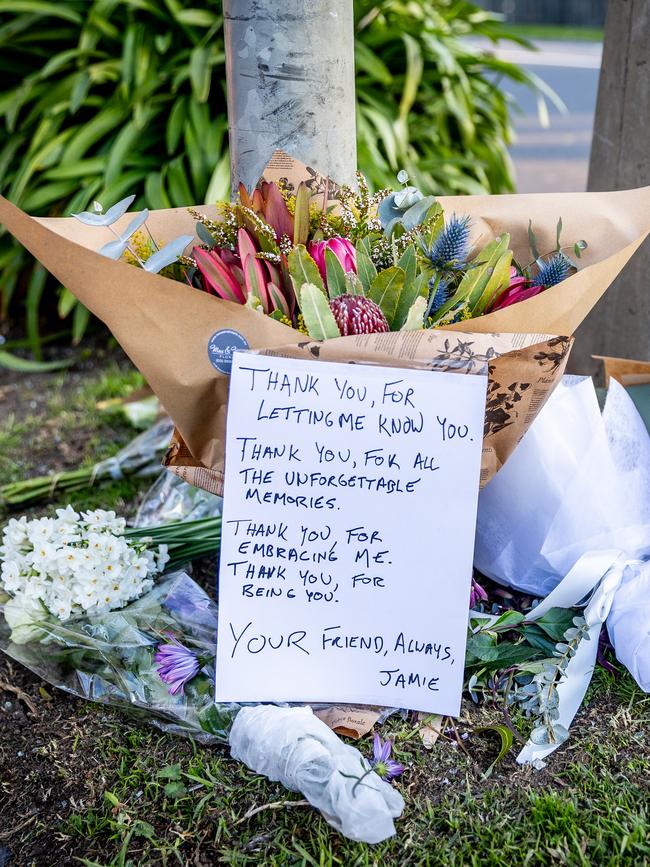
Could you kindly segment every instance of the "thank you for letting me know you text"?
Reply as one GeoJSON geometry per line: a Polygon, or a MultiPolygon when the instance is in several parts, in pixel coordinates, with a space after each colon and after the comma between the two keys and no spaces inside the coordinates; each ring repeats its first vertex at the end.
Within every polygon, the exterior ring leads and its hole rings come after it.
{"type": "Polygon", "coordinates": [[[233,360],[227,428],[225,494],[219,576],[219,630],[217,646],[216,697],[218,701],[297,701],[366,703],[456,715],[460,706],[483,432],[486,377],[387,367],[286,359],[237,352],[233,360]]]}

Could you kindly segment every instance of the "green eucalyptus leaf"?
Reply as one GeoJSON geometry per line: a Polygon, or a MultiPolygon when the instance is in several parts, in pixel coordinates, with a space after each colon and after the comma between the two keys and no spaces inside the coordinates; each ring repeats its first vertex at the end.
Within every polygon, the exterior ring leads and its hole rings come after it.
{"type": "Polygon", "coordinates": [[[400,330],[404,331],[421,330],[423,327],[424,316],[427,308],[427,301],[425,297],[419,296],[413,303],[409,309],[405,321],[400,330]]]}
{"type": "Polygon", "coordinates": [[[415,280],[417,271],[417,256],[416,249],[414,244],[409,244],[402,254],[397,264],[405,273],[405,285],[409,285],[415,280]]]}
{"type": "Polygon", "coordinates": [[[428,196],[413,204],[401,217],[400,221],[406,230],[411,230],[425,222],[432,207],[437,203],[433,196],[428,196]]]}
{"type": "Polygon", "coordinates": [[[306,283],[317,286],[325,295],[325,288],[318,267],[304,245],[298,245],[289,253],[288,260],[288,264],[289,272],[293,280],[296,292],[306,283]]]}
{"type": "MultiPolygon", "coordinates": [[[[510,272],[512,261],[512,251],[508,250],[501,255],[493,265],[491,260],[489,267],[492,267],[492,272],[478,300],[471,308],[473,316],[482,315],[508,288],[510,284],[510,272]]],[[[471,298],[469,304],[473,304],[471,298]]]]}
{"type": "Polygon", "coordinates": [[[540,257],[537,240],[532,227],[532,220],[529,220],[528,229],[528,236],[529,244],[531,252],[533,259],[537,261],[540,257]]]}
{"type": "Polygon", "coordinates": [[[368,298],[378,304],[390,325],[394,319],[400,295],[404,285],[405,273],[402,268],[394,266],[377,274],[366,293],[368,298]]]}
{"type": "Polygon", "coordinates": [[[215,239],[205,225],[199,221],[195,225],[196,233],[201,242],[210,248],[214,248],[216,245],[215,239]]]}
{"type": "MultiPolygon", "coordinates": [[[[423,327],[423,317],[426,310],[429,291],[429,278],[427,274],[423,273],[416,276],[415,279],[409,280],[408,275],[405,280],[405,283],[400,293],[394,317],[391,323],[392,330],[399,330],[406,327],[404,326],[411,316],[411,322],[416,314],[412,312],[417,302],[421,299],[425,302],[424,305],[420,304],[415,308],[417,312],[421,306],[423,315],[419,327],[423,327]]],[[[404,330],[412,330],[410,327],[404,330]]]]}
{"type": "Polygon", "coordinates": [[[357,244],[356,253],[357,274],[365,293],[367,294],[371,285],[377,276],[377,270],[371,258],[366,245],[362,243],[357,244]]]}
{"type": "Polygon", "coordinates": [[[311,192],[305,183],[301,183],[298,187],[296,194],[294,213],[294,235],[293,239],[296,246],[306,244],[309,236],[310,220],[310,210],[311,192]]]}
{"type": "Polygon", "coordinates": [[[341,336],[338,326],[324,294],[321,288],[309,282],[301,286],[299,293],[300,306],[309,335],[315,340],[323,340],[341,336]]]}
{"type": "Polygon", "coordinates": [[[325,257],[327,281],[327,290],[330,299],[346,293],[346,288],[345,273],[339,260],[331,249],[326,248],[325,253],[325,257]]]}

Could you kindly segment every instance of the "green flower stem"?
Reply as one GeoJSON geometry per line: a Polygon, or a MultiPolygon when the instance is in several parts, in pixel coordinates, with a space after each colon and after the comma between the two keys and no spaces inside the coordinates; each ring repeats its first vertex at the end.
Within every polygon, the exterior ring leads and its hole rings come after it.
{"type": "Polygon", "coordinates": [[[168,546],[170,559],[165,571],[169,571],[183,564],[217,552],[220,544],[221,524],[221,516],[189,521],[180,521],[153,527],[133,528],[124,532],[126,538],[136,540],[151,540],[152,545],[159,545],[164,544],[168,546]]]}

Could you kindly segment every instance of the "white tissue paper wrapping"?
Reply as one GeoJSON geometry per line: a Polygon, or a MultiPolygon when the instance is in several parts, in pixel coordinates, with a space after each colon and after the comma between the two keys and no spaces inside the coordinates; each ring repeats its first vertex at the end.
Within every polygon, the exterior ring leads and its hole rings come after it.
{"type": "MultiPolygon", "coordinates": [[[[622,386],[612,380],[602,415],[591,378],[565,377],[507,463],[480,494],[474,564],[480,571],[497,581],[545,599],[529,616],[533,620],[552,607],[577,605],[598,585],[585,611],[592,641],[584,642],[570,663],[566,680],[559,686],[561,722],[566,728],[578,709],[594,667],[600,626],[611,611],[608,626],[618,659],[625,664],[641,686],[647,690],[650,677],[650,613],[648,564],[641,562],[650,555],[650,437],[634,405],[622,386]]],[[[536,763],[556,747],[527,745],[518,760],[536,763]]]]}
{"type": "Polygon", "coordinates": [[[314,715],[309,707],[278,707],[271,704],[242,708],[236,716],[230,735],[231,754],[255,772],[282,783],[287,789],[302,793],[333,827],[352,840],[368,843],[379,843],[396,833],[393,820],[403,813],[404,801],[399,792],[372,772],[364,776],[369,769],[368,763],[355,748],[342,742],[330,728],[314,715]],[[356,783],[363,776],[362,784],[356,783]]]}

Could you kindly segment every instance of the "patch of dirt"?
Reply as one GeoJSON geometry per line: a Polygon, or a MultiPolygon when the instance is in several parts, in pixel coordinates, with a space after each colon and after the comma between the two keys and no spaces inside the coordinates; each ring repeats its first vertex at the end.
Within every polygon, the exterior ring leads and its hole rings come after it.
{"type": "MultiPolygon", "coordinates": [[[[53,379],[56,375],[51,372],[39,373],[26,373],[7,369],[0,366],[0,404],[4,417],[12,415],[18,423],[28,416],[37,414],[45,408],[52,397],[53,379]]],[[[89,375],[100,371],[113,362],[126,368],[132,366],[123,350],[117,345],[106,346],[106,339],[85,342],[83,350],[67,346],[60,346],[53,349],[45,347],[43,351],[43,361],[64,361],[68,359],[78,359],[70,368],[65,369],[66,375],[61,390],[63,396],[75,391],[89,375]]]]}

